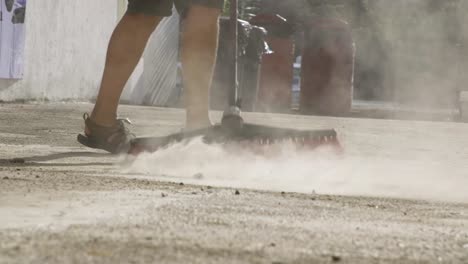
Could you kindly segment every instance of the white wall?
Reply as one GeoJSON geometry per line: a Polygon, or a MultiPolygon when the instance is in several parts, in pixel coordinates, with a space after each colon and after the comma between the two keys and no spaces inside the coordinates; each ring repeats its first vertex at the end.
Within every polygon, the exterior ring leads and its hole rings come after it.
{"type": "Polygon", "coordinates": [[[27,5],[26,24],[25,67],[24,79],[17,81],[0,79],[0,100],[11,101],[18,99],[48,99],[52,100],[69,99],[88,99],[95,96],[101,78],[107,44],[111,33],[117,21],[119,6],[119,1],[113,0],[29,0],[27,5]]]}

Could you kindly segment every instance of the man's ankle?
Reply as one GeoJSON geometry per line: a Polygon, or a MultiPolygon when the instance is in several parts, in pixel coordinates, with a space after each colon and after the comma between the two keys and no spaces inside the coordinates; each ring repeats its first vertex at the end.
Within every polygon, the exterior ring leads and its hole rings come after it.
{"type": "Polygon", "coordinates": [[[93,112],[89,117],[91,121],[97,125],[107,127],[113,127],[116,123],[116,117],[115,115],[111,116],[101,116],[93,112]]]}

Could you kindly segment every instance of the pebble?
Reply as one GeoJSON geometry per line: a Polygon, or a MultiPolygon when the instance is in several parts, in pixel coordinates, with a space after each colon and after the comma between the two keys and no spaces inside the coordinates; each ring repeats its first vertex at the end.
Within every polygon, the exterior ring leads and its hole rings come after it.
{"type": "Polygon", "coordinates": [[[10,160],[11,163],[20,164],[24,164],[25,162],[25,160],[21,158],[15,158],[10,160]]]}
{"type": "Polygon", "coordinates": [[[235,190],[235,195],[240,195],[240,192],[237,190],[235,190]]]}
{"type": "Polygon", "coordinates": [[[339,256],[335,255],[334,254],[331,258],[333,262],[339,262],[343,259],[339,256]]]}
{"type": "Polygon", "coordinates": [[[161,197],[164,197],[162,198],[169,196],[167,194],[163,193],[161,193],[161,197]]]}
{"type": "Polygon", "coordinates": [[[8,176],[4,176],[3,179],[4,180],[8,180],[10,178],[8,176]]]}
{"type": "Polygon", "coordinates": [[[198,179],[203,179],[204,177],[205,176],[201,173],[197,173],[193,175],[193,178],[198,179]]]}

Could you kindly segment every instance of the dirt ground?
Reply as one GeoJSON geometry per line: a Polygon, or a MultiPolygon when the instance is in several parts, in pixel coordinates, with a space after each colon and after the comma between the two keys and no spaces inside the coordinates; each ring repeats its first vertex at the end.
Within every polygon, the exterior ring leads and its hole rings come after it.
{"type": "MultiPolygon", "coordinates": [[[[81,114],[92,106],[84,103],[65,103],[61,104],[2,104],[0,108],[0,263],[468,263],[468,145],[468,125],[457,123],[328,118],[279,115],[245,114],[248,121],[300,128],[336,128],[346,150],[345,157],[329,165],[337,168],[329,177],[320,171],[314,174],[322,180],[304,178],[299,170],[282,171],[283,175],[274,172],[257,178],[243,171],[242,167],[230,168],[227,160],[213,178],[208,170],[204,179],[172,174],[172,163],[158,163],[162,157],[145,157],[151,172],[128,168],[128,160],[82,147],[75,142],[76,134],[82,130],[81,114]]],[[[121,106],[121,113],[134,121],[132,129],[137,135],[164,134],[181,129],[184,117],[182,110],[145,107],[121,106]]],[[[195,159],[176,152],[179,158],[177,166],[184,166],[183,158],[195,159]]],[[[246,170],[248,161],[242,160],[246,170]]]]}

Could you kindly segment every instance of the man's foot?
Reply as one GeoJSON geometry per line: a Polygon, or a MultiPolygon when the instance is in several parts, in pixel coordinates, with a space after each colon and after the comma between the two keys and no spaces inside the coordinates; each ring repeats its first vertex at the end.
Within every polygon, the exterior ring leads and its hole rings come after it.
{"type": "Polygon", "coordinates": [[[117,119],[114,126],[102,126],[95,123],[86,112],[83,116],[85,123],[85,131],[84,135],[80,133],[77,138],[78,142],[88,147],[93,148],[102,149],[115,154],[124,153],[128,151],[130,147],[130,141],[136,137],[125,127],[125,123],[130,124],[130,121],[126,119],[117,119]]]}

